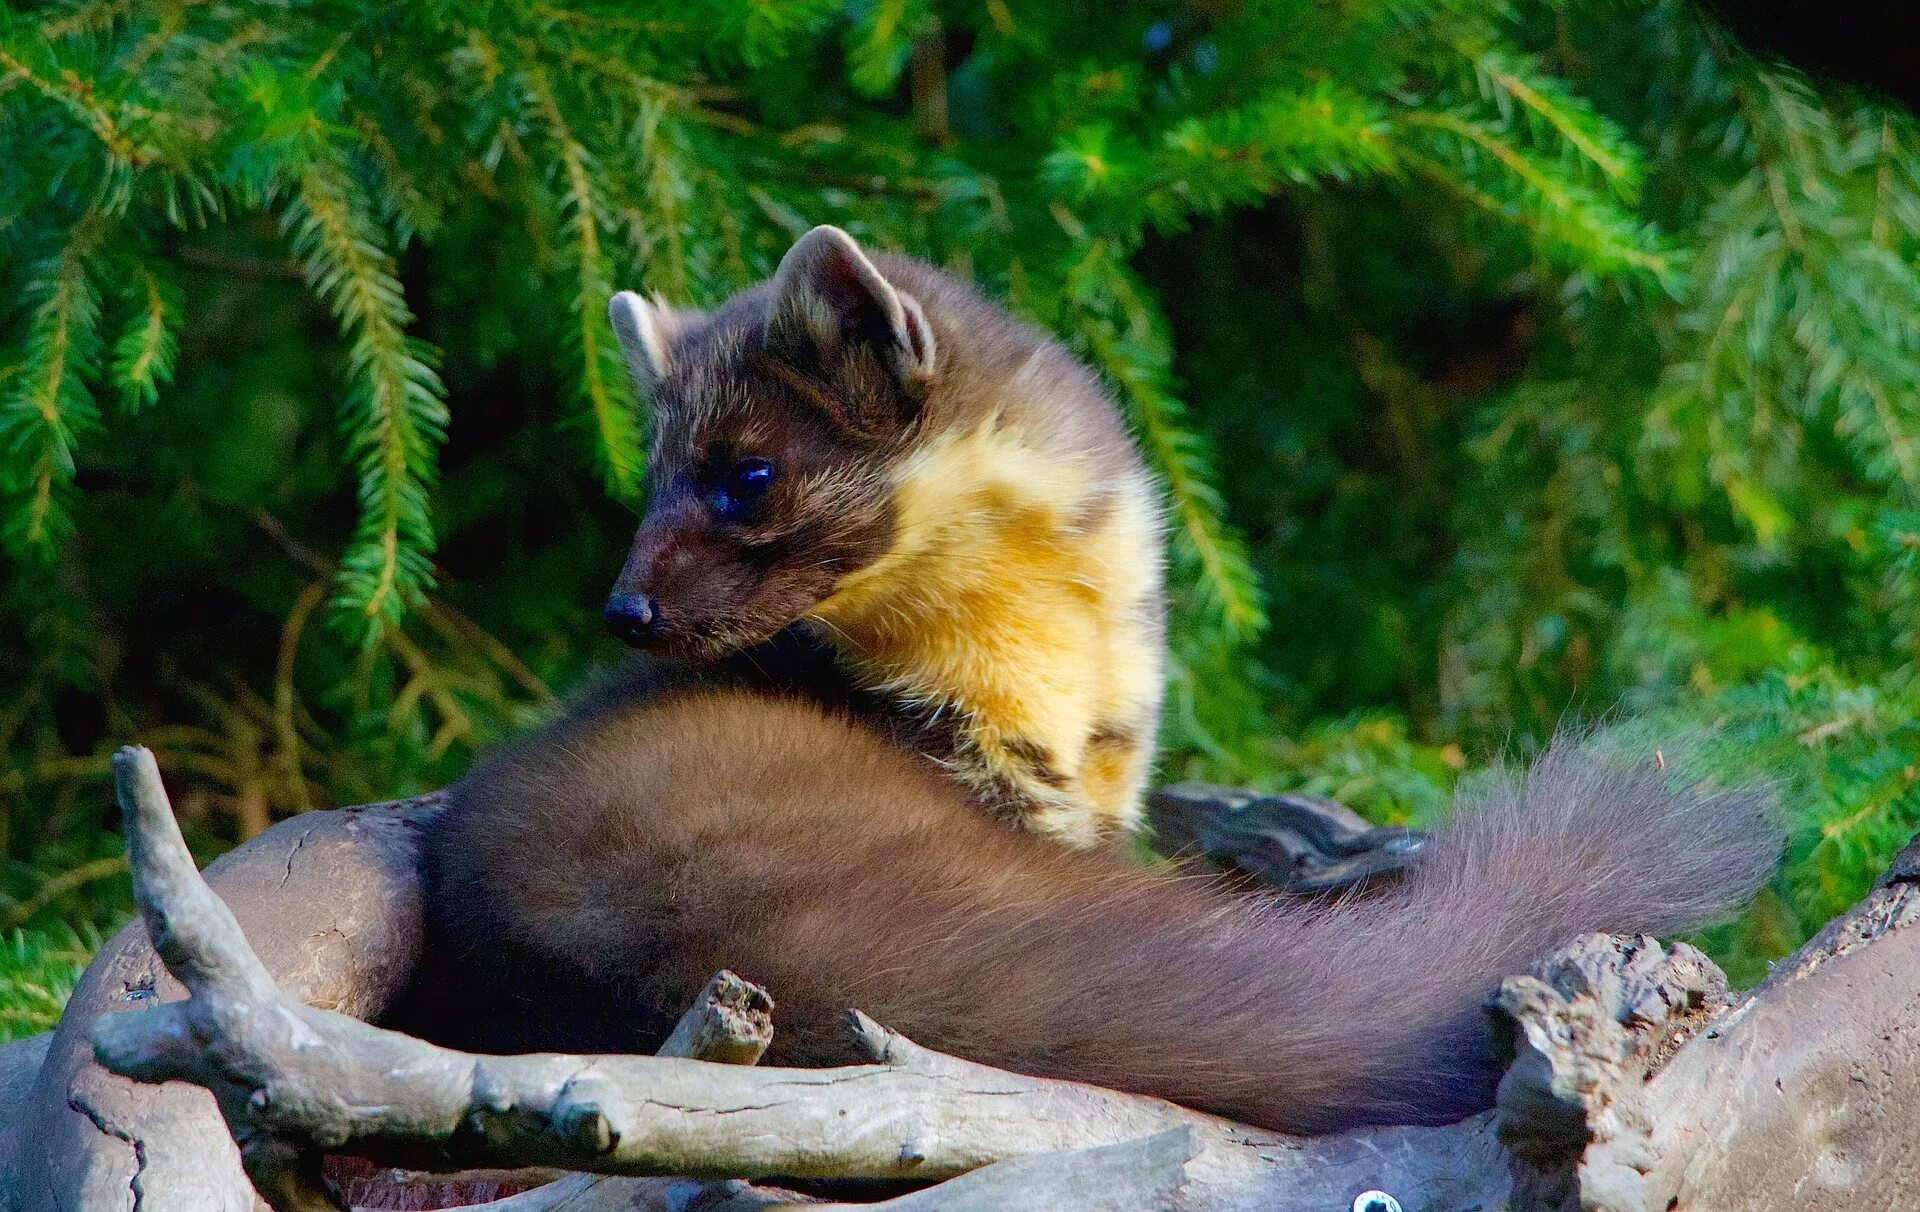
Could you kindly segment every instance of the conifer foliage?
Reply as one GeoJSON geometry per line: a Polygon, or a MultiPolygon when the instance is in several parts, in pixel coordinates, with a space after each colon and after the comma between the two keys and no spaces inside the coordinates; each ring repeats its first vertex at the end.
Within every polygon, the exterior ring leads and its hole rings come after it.
{"type": "Polygon", "coordinates": [[[1756,63],[1679,0],[1288,0],[1238,5],[923,0],[622,2],[29,0],[0,12],[0,805],[0,903],[87,918],[116,904],[102,794],[105,753],[135,735],[162,749],[209,846],[250,834],[284,812],[439,784],[608,650],[593,623],[637,504],[646,425],[603,320],[612,289],[639,287],[697,307],[767,273],[795,234],[823,221],[969,273],[1070,344],[1113,385],[1165,486],[1176,590],[1168,771],[1329,790],[1383,816],[1422,815],[1465,764],[1621,699],[1751,740],[1732,760],[1796,777],[1797,864],[1728,948],[1759,958],[1846,897],[1920,817],[1912,668],[1920,643],[1920,133],[1905,112],[1756,63]],[[105,878],[35,890],[91,862],[105,878]]]}

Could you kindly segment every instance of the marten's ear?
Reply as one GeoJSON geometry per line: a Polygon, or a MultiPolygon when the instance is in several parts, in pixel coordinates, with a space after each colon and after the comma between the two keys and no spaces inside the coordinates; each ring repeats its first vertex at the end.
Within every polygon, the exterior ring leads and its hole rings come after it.
{"type": "Polygon", "coordinates": [[[768,343],[824,370],[856,371],[863,352],[871,355],[903,387],[915,394],[933,370],[935,353],[933,332],[917,300],[887,282],[849,234],[833,226],[818,226],[801,237],[783,258],[773,280],[774,301],[767,328],[768,343]]]}
{"type": "Polygon", "coordinates": [[[679,318],[658,296],[651,303],[632,291],[620,291],[609,302],[609,316],[631,375],[642,396],[650,398],[670,370],[672,340],[679,327],[679,318]]]}

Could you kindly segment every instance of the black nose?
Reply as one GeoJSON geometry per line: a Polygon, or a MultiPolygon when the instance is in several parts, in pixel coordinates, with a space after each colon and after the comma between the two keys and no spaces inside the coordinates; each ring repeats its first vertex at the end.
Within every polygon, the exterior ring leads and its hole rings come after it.
{"type": "Polygon", "coordinates": [[[641,646],[656,638],[660,632],[660,613],[657,603],[645,594],[612,594],[607,603],[603,615],[607,628],[614,636],[633,646],[641,646]]]}

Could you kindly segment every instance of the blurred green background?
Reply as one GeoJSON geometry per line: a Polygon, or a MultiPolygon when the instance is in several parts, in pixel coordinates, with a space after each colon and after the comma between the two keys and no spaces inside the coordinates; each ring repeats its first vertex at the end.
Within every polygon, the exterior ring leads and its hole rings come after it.
{"type": "Polygon", "coordinates": [[[460,774],[478,748],[541,717],[585,668],[616,655],[597,618],[632,527],[645,427],[602,318],[616,286],[704,306],[768,272],[795,233],[823,221],[970,273],[1070,344],[1111,382],[1165,482],[1174,538],[1175,657],[1162,773],[1332,793],[1380,820],[1434,820],[1457,776],[1539,743],[1562,719],[1631,713],[1661,737],[1703,726],[1726,776],[1777,780],[1794,823],[1791,863],[1748,915],[1707,942],[1746,981],[1859,893],[1920,821],[1920,688],[1920,130],[1897,104],[1758,60],[1689,5],[1608,0],[1226,0],[1118,5],[1055,0],[233,2],[94,0],[0,8],[0,749],[0,1038],[49,1026],[78,964],[128,909],[105,756],[128,739],[154,745],[203,858],[292,812],[431,789],[460,774]]]}

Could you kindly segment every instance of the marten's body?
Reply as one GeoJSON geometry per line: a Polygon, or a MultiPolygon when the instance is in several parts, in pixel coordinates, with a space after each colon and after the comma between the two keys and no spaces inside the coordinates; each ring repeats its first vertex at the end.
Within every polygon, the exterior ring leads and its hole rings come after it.
{"type": "Polygon", "coordinates": [[[453,968],[471,1018],[452,1042],[500,1050],[649,1051],[711,973],[725,966],[767,986],[777,999],[775,1061],[810,1065],[851,1059],[838,1022],[853,1007],[929,1046],[1006,1067],[1154,1094],[1272,1127],[1316,1131],[1364,1121],[1443,1121],[1485,1105],[1497,1074],[1480,1005],[1499,979],[1581,932],[1679,930],[1734,906],[1767,876],[1779,843],[1758,796],[1686,790],[1655,765],[1562,748],[1434,839],[1403,883],[1377,895],[1317,906],[1269,900],[1127,866],[1113,851],[1078,847],[1133,824],[1149,758],[1160,683],[1160,561],[1147,481],[1112,408],[1070,357],[951,279],[908,261],[869,262],[843,234],[815,231],[792,251],[774,280],[703,318],[617,301],[615,325],[656,410],[650,506],[608,611],[617,630],[673,659],[608,686],[552,728],[493,754],[453,791],[427,845],[429,930],[453,968]],[[807,661],[807,632],[830,646],[824,673],[807,661]]]}

